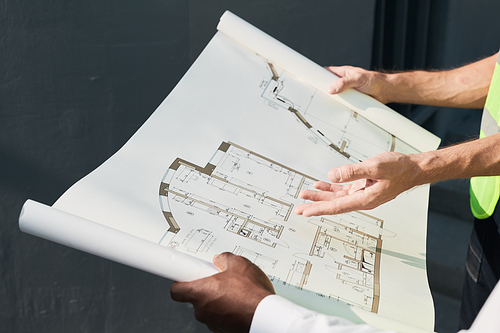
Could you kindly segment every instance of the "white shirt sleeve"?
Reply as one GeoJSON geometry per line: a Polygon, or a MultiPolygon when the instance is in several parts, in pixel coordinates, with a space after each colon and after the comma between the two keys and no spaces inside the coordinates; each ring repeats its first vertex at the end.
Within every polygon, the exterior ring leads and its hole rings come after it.
{"type": "Polygon", "coordinates": [[[260,302],[256,310],[251,324],[250,333],[302,333],[306,332],[329,333],[379,333],[386,332],[365,324],[355,324],[343,318],[321,314],[307,309],[276,295],[269,295],[260,302]]]}
{"type": "MultiPolygon", "coordinates": [[[[345,319],[333,316],[324,315],[307,309],[276,295],[269,295],[260,302],[256,310],[251,324],[250,333],[302,333],[306,332],[325,333],[380,333],[385,332],[366,324],[355,324],[345,319]]],[[[494,289],[472,325],[469,331],[464,330],[459,333],[496,333],[500,332],[500,281],[494,289]]]]}

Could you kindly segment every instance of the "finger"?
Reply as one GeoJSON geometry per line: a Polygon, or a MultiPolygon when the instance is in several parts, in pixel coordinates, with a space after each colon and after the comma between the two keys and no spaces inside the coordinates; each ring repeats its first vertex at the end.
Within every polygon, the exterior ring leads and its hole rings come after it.
{"type": "MultiPolygon", "coordinates": [[[[294,212],[297,215],[302,215],[306,217],[308,217],[308,216],[304,215],[304,211],[308,211],[311,206],[317,204],[317,202],[307,202],[309,203],[304,203],[299,205],[295,207],[294,212]]],[[[310,216],[312,215],[308,215],[310,216]]]]}
{"type": "Polygon", "coordinates": [[[320,202],[315,202],[304,204],[304,207],[301,207],[302,210],[301,215],[305,217],[319,216],[324,215],[333,215],[334,213],[332,209],[333,203],[332,201],[322,201],[320,202]]]}
{"type": "Polygon", "coordinates": [[[323,67],[332,73],[339,77],[343,77],[346,76],[346,70],[351,67],[347,66],[326,66],[328,67],[323,67]]]}
{"type": "Polygon", "coordinates": [[[314,188],[315,188],[319,189],[320,187],[323,188],[329,187],[331,184],[332,183],[321,181],[317,181],[313,184],[314,188]]]}
{"type": "Polygon", "coordinates": [[[310,203],[304,203],[302,204],[301,204],[295,207],[294,212],[294,214],[298,215],[302,215],[303,212],[310,203]]]}
{"type": "Polygon", "coordinates": [[[346,84],[348,80],[346,77],[346,67],[329,66],[324,68],[334,74],[339,78],[327,88],[327,92],[330,94],[337,94],[342,92],[347,89],[346,84]]]}
{"type": "Polygon", "coordinates": [[[225,252],[223,253],[214,255],[213,260],[214,265],[217,267],[222,271],[223,271],[227,270],[233,258],[233,257],[237,257],[235,255],[229,252],[225,252]]]}
{"type": "Polygon", "coordinates": [[[365,179],[361,179],[353,183],[348,191],[348,194],[351,194],[355,192],[366,188],[370,180],[365,179]]]}
{"type": "Polygon", "coordinates": [[[340,189],[336,191],[324,191],[306,190],[302,191],[299,195],[300,198],[305,200],[316,201],[326,201],[335,199],[339,197],[344,196],[348,194],[348,191],[342,190],[344,189],[340,189]]]}
{"type": "Polygon", "coordinates": [[[171,297],[174,301],[181,302],[191,302],[192,300],[192,282],[174,282],[171,287],[170,289],[170,293],[171,297]]]}
{"type": "Polygon", "coordinates": [[[333,183],[341,183],[355,181],[361,179],[372,179],[376,178],[370,174],[370,170],[364,162],[360,162],[362,163],[349,164],[338,167],[330,170],[328,174],[329,180],[333,183]]]}
{"type": "Polygon", "coordinates": [[[347,80],[346,78],[339,78],[327,88],[327,92],[330,94],[337,94],[342,92],[348,88],[346,88],[347,80]]]}
{"type": "Polygon", "coordinates": [[[365,82],[365,80],[361,74],[360,69],[354,68],[350,66],[341,66],[339,67],[333,66],[325,68],[340,78],[328,87],[328,93],[333,94],[337,94],[352,88],[357,89],[361,87],[365,82]]]}
{"type": "Polygon", "coordinates": [[[341,191],[348,191],[351,186],[351,184],[342,185],[329,183],[320,181],[313,184],[314,188],[323,191],[328,191],[332,192],[341,191]]]}
{"type": "Polygon", "coordinates": [[[371,207],[366,204],[366,199],[362,192],[358,192],[348,196],[341,197],[332,201],[320,201],[311,203],[302,211],[302,215],[306,217],[314,216],[329,215],[335,215],[349,212],[357,210],[362,210],[371,209],[371,207]]]}

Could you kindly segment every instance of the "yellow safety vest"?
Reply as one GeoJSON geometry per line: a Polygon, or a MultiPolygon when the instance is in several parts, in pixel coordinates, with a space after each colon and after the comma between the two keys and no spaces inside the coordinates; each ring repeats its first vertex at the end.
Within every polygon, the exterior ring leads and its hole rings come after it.
{"type": "MultiPolygon", "coordinates": [[[[470,196],[471,209],[474,216],[479,219],[485,219],[492,215],[494,211],[500,196],[500,176],[492,176],[488,177],[474,177],[471,179],[470,196]]],[[[484,109],[481,123],[480,138],[482,138],[500,132],[500,55],[499,55],[490,87],[484,109]]]]}

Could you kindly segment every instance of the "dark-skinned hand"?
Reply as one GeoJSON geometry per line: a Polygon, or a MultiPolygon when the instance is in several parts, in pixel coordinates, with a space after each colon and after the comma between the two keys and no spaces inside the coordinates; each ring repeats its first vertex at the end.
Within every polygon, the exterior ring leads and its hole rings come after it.
{"type": "Polygon", "coordinates": [[[224,333],[243,332],[248,332],[257,306],[264,297],[274,293],[273,286],[263,271],[244,257],[238,256],[228,252],[214,256],[213,262],[222,272],[212,276],[190,282],[174,282],[170,291],[172,299],[181,302],[189,302],[193,304],[195,313],[195,318],[208,326],[211,331],[224,333]]]}

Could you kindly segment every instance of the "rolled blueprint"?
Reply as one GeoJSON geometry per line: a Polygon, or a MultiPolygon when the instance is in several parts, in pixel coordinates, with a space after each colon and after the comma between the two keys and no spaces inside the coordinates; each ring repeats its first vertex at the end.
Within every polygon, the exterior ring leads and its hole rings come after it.
{"type": "Polygon", "coordinates": [[[209,276],[221,272],[212,263],[176,251],[140,238],[45,205],[28,199],[23,206],[19,219],[19,226],[22,231],[45,239],[136,268],[176,281],[190,281],[209,276]]]}

